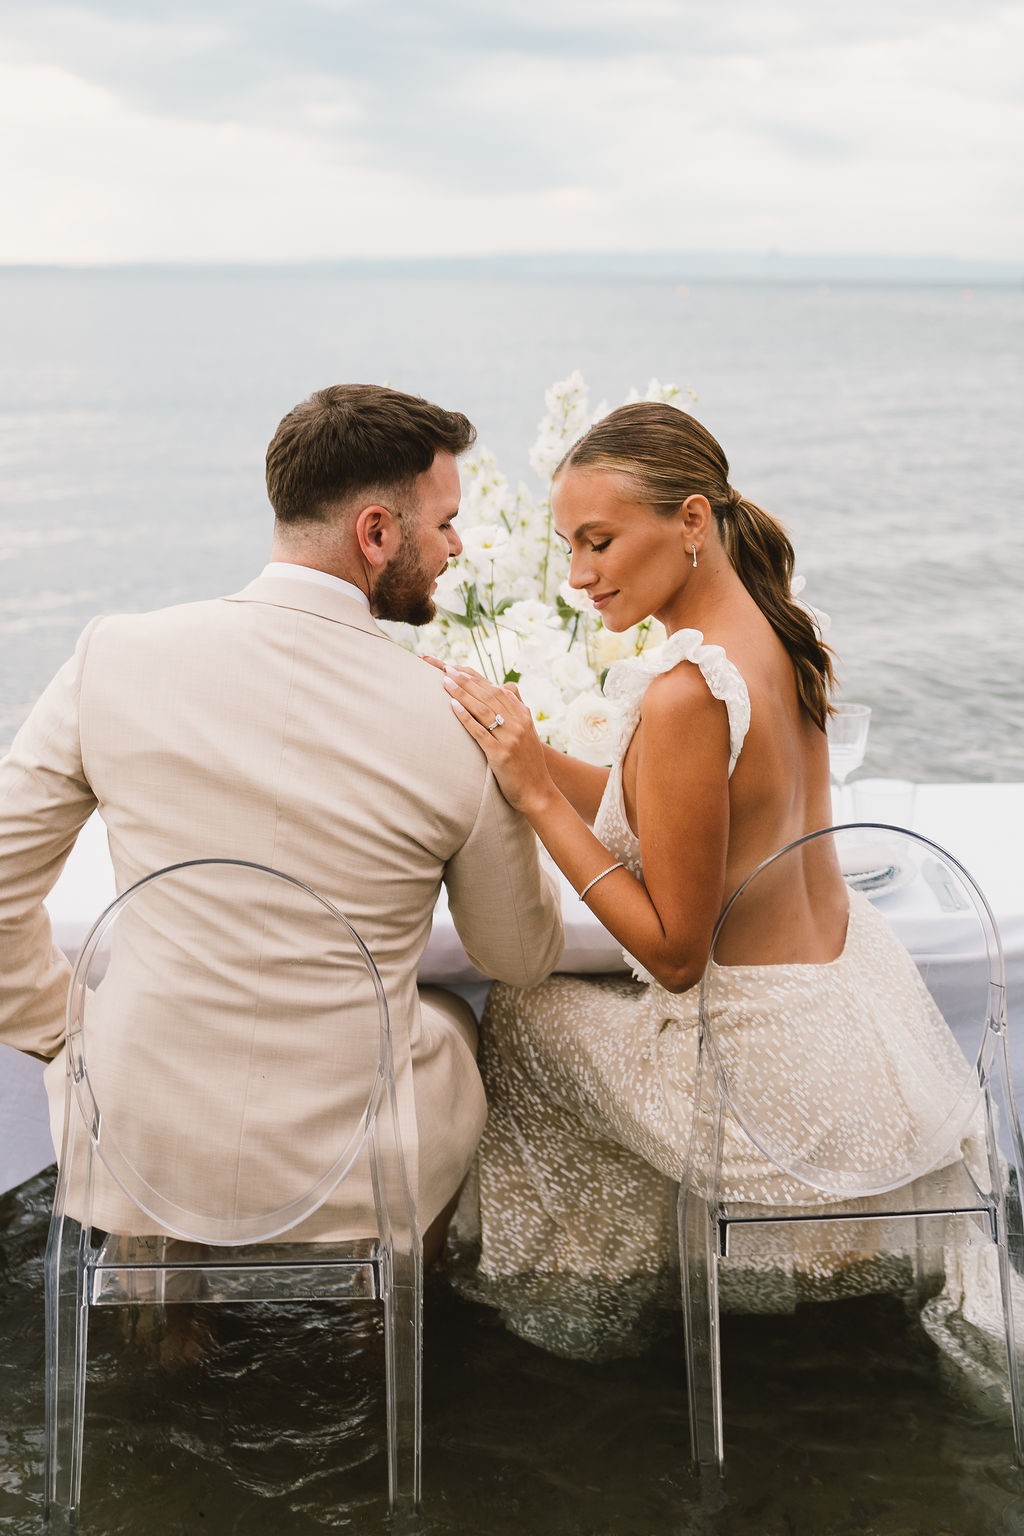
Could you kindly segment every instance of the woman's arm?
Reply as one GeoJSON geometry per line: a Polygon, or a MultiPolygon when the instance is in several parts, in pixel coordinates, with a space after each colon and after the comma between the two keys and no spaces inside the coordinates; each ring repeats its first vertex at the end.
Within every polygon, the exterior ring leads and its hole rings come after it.
{"type": "Polygon", "coordinates": [[[586,763],[545,745],[544,758],[552,780],[580,817],[589,825],[593,824],[608,779],[609,769],[586,763]]]}
{"type": "MultiPolygon", "coordinates": [[[[617,868],[593,886],[586,899],[596,916],[629,952],[668,990],[684,991],[701,978],[723,896],[729,823],[728,778],[729,733],[726,706],[713,698],[697,668],[684,665],[653,681],[644,698],[643,719],[631,751],[636,753],[636,814],[644,867],[644,882],[617,868]]],[[[518,699],[476,675],[465,672],[445,677],[457,716],[484,751],[507,799],[526,816],[569,881],[581,892],[612,860],[554,780],[528,710],[518,699]],[[486,729],[500,712],[505,722],[495,730],[486,729]]]]}

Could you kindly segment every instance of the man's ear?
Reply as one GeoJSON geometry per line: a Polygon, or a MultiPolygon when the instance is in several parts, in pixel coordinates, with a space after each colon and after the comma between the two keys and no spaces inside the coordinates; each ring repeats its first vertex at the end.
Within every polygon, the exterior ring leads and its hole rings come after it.
{"type": "Polygon", "coordinates": [[[371,504],[360,511],[355,518],[354,531],[360,553],[367,564],[376,569],[383,569],[393,557],[400,542],[400,527],[397,519],[391,510],[379,504],[371,504]]]}

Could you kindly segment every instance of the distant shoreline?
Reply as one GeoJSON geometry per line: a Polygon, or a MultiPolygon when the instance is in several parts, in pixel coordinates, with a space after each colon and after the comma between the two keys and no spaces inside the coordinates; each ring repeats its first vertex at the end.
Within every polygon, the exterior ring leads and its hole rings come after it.
{"type": "Polygon", "coordinates": [[[208,260],[47,263],[0,263],[0,276],[36,274],[285,274],[418,277],[456,277],[658,281],[684,284],[844,285],[1010,287],[1024,287],[1024,263],[948,258],[873,256],[659,252],[559,252],[551,253],[509,253],[481,256],[370,257],[283,261],[208,260]]]}

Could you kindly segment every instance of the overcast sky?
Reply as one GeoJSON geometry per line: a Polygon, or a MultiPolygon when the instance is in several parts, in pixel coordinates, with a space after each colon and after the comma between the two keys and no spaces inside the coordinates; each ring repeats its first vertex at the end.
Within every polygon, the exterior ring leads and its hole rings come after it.
{"type": "Polygon", "coordinates": [[[584,250],[780,252],[1019,259],[1024,258],[1024,0],[585,0],[32,0],[1,0],[0,16],[0,262],[284,258],[584,250]]]}

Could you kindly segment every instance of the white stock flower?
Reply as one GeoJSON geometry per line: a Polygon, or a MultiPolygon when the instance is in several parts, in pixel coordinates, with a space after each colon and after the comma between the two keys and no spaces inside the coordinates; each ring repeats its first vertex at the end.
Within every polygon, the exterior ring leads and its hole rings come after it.
{"type": "Polygon", "coordinates": [[[525,599],[537,597],[537,560],[528,542],[517,532],[510,534],[508,543],[495,554],[495,579],[501,586],[500,598],[525,599]]]}
{"type": "Polygon", "coordinates": [[[514,632],[505,632],[496,625],[485,628],[478,627],[476,635],[480,659],[473,664],[497,682],[504,682],[509,672],[521,675],[523,660],[520,639],[514,632]]]}
{"type": "Polygon", "coordinates": [[[466,528],[462,534],[463,550],[458,563],[463,564],[476,574],[489,575],[494,563],[509,543],[509,531],[499,523],[482,523],[466,528]]]}
{"type": "Polygon", "coordinates": [[[584,591],[570,586],[569,582],[565,580],[561,584],[558,590],[560,596],[565,604],[575,612],[583,614],[590,614],[594,612],[590,599],[584,591]]]}
{"type": "Polygon", "coordinates": [[[578,694],[585,693],[593,688],[595,679],[593,669],[588,662],[582,645],[577,645],[571,650],[551,660],[549,667],[549,675],[558,687],[564,698],[570,699],[578,694]]]}
{"type": "Polygon", "coordinates": [[[588,391],[581,374],[576,370],[566,379],[551,386],[546,392],[547,413],[538,426],[538,436],[530,452],[530,462],[535,471],[548,480],[568,448],[591,424],[588,403],[588,391]]]}
{"type": "Polygon", "coordinates": [[[524,673],[518,685],[521,697],[531,712],[542,737],[548,738],[551,727],[559,725],[565,713],[565,705],[558,688],[541,673],[528,674],[524,673]]]}
{"type": "MultiPolygon", "coordinates": [[[[636,388],[630,390],[626,403],[636,403],[642,401],[664,403],[673,405],[680,409],[684,408],[682,402],[683,391],[675,383],[663,384],[653,376],[648,383],[646,391],[642,396],[636,388]]],[[[697,400],[696,392],[688,386],[685,392],[689,402],[697,400]]]]}
{"type": "Polygon", "coordinates": [[[469,522],[498,520],[511,497],[507,479],[498,467],[494,456],[485,448],[480,448],[473,458],[463,460],[460,469],[463,487],[462,516],[469,522]]]}
{"type": "Polygon", "coordinates": [[[832,623],[830,615],[823,611],[814,607],[801,598],[806,585],[806,578],[801,575],[795,575],[791,582],[790,595],[799,607],[803,608],[810,617],[817,631],[819,639],[827,633],[832,623]]]}
{"type": "Polygon", "coordinates": [[[540,630],[560,629],[561,625],[557,615],[546,603],[536,600],[521,600],[515,602],[500,615],[499,623],[523,636],[529,636],[540,630]]]}
{"type": "MultiPolygon", "coordinates": [[[[464,548],[437,581],[438,614],[432,624],[414,632],[409,626],[391,626],[397,638],[419,653],[470,664],[498,682],[515,674],[543,739],[595,761],[607,761],[601,735],[608,708],[598,689],[608,665],[664,638],[662,627],[650,621],[620,636],[604,629],[587,596],[568,587],[566,551],[553,530],[548,497],[519,482],[513,490],[491,452],[482,446],[461,464],[463,495],[459,526],[464,548]],[[569,708],[575,722],[574,745],[570,745],[569,708]]],[[[574,441],[609,409],[605,401],[592,411],[586,384],[578,371],[546,390],[546,411],[530,456],[531,466],[546,479],[574,441]]],[[[677,401],[680,389],[651,379],[645,398],[677,401]]]]}
{"type": "Polygon", "coordinates": [[[538,435],[529,454],[531,467],[545,479],[550,479],[565,453],[566,447],[566,440],[563,434],[552,425],[542,422],[538,430],[538,435]]]}
{"type": "Polygon", "coordinates": [[[465,573],[460,571],[457,566],[450,563],[437,579],[436,585],[435,600],[439,607],[451,609],[459,602],[460,595],[460,589],[465,579],[465,573]]]}
{"type": "Polygon", "coordinates": [[[680,391],[678,386],[674,384],[663,385],[655,376],[649,380],[645,397],[645,401],[676,404],[680,396],[680,391]]]}
{"type": "Polygon", "coordinates": [[[619,633],[606,629],[602,625],[596,629],[589,639],[588,650],[592,664],[599,675],[614,662],[636,654],[637,644],[637,632],[635,628],[619,633]]]}

